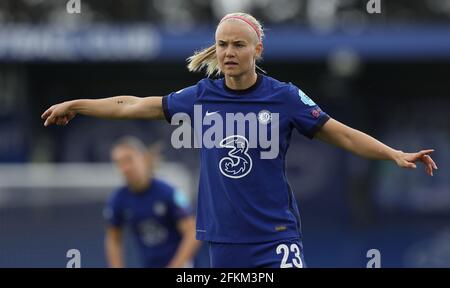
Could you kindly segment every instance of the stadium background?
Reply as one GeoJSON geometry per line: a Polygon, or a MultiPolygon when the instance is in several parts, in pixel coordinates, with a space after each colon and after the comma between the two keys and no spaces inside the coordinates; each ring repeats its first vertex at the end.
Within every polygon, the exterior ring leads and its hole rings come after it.
{"type": "MultiPolygon", "coordinates": [[[[311,141],[295,133],[288,154],[288,176],[298,199],[301,212],[306,260],[310,267],[366,267],[366,251],[379,248],[382,267],[450,267],[450,180],[448,175],[450,158],[450,0],[398,1],[381,1],[381,14],[366,12],[367,1],[339,0],[239,0],[185,0],[81,1],[81,13],[67,14],[66,1],[24,0],[7,0],[0,4],[0,267],[66,267],[66,251],[73,248],[80,250],[82,267],[104,267],[102,207],[108,194],[122,181],[109,162],[109,147],[115,139],[126,134],[139,136],[148,143],[159,140],[165,144],[164,159],[158,174],[184,189],[194,201],[198,175],[198,150],[175,150],[170,144],[170,133],[174,128],[161,121],[109,121],[83,117],[78,117],[66,127],[44,127],[39,115],[49,106],[58,102],[78,98],[99,98],[125,94],[142,96],[167,94],[193,84],[204,75],[188,73],[184,60],[195,51],[212,43],[215,24],[228,11],[249,11],[264,23],[266,32],[264,61],[260,65],[272,77],[297,84],[334,118],[372,135],[391,146],[407,151],[430,147],[437,150],[433,155],[439,168],[434,177],[427,177],[421,168],[414,171],[397,169],[394,164],[364,160],[317,141],[311,141]]],[[[136,251],[128,238],[127,261],[132,267],[137,266],[136,251]]],[[[203,248],[197,262],[199,268],[207,265],[207,256],[203,248]]]]}

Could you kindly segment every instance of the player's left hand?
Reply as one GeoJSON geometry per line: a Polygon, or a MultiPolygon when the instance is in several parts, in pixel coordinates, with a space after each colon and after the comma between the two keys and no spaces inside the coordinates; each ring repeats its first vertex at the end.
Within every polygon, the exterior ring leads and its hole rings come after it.
{"type": "Polygon", "coordinates": [[[400,152],[397,156],[395,160],[398,166],[405,168],[413,168],[413,169],[417,168],[416,162],[422,162],[425,166],[425,170],[428,175],[433,176],[433,169],[438,169],[437,166],[433,160],[429,155],[433,152],[434,152],[434,149],[426,149],[428,150],[424,150],[414,153],[408,153],[400,152]]]}

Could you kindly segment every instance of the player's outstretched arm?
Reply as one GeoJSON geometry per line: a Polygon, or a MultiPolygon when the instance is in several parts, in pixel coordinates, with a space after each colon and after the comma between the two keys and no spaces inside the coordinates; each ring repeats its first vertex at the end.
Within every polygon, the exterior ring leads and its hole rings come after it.
{"type": "Polygon", "coordinates": [[[113,97],[100,99],[82,99],[64,102],[53,105],[44,112],[41,117],[44,121],[44,127],[52,124],[61,125],[65,125],[78,114],[100,118],[117,119],[164,119],[164,115],[162,105],[162,96],[155,96],[142,98],[133,96],[117,96],[113,97]]]}
{"type": "Polygon", "coordinates": [[[429,155],[434,151],[433,149],[423,150],[413,153],[406,153],[402,151],[393,149],[370,136],[362,132],[347,126],[333,119],[329,119],[315,135],[315,138],[342,148],[365,158],[379,160],[390,160],[396,162],[397,165],[404,168],[416,168],[416,162],[422,162],[425,166],[425,170],[428,175],[433,176],[433,169],[438,169],[435,163],[429,155]]]}

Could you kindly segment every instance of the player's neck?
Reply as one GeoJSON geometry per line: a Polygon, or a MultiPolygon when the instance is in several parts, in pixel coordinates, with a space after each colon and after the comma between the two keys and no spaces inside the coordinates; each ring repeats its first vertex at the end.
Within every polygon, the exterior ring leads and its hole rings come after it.
{"type": "Polygon", "coordinates": [[[237,76],[229,76],[225,75],[225,84],[229,89],[236,90],[244,90],[249,88],[255,84],[257,80],[257,76],[256,72],[252,72],[252,73],[245,74],[237,76]]]}
{"type": "Polygon", "coordinates": [[[151,183],[152,182],[148,179],[142,180],[143,181],[139,181],[139,183],[135,183],[131,184],[130,182],[129,186],[130,190],[134,192],[135,193],[141,193],[147,190],[149,187],[151,183]]]}

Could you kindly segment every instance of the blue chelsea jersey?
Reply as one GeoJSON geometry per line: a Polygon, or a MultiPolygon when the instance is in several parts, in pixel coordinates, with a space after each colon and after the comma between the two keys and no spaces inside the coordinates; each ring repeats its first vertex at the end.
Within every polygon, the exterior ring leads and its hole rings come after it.
{"type": "Polygon", "coordinates": [[[177,229],[177,222],[185,217],[192,215],[192,210],[190,207],[187,199],[182,192],[178,191],[171,186],[160,180],[156,179],[152,179],[150,186],[144,191],[137,193],[132,191],[126,186],[121,188],[111,195],[104,212],[104,215],[109,224],[116,227],[129,226],[139,249],[141,259],[144,267],[153,268],[162,268],[167,265],[174,255],[181,240],[182,236],[177,229]]]}
{"type": "Polygon", "coordinates": [[[246,90],[231,90],[224,84],[224,79],[213,80],[205,78],[194,85],[163,97],[163,107],[166,119],[174,124],[179,124],[180,119],[188,122],[193,128],[195,136],[193,147],[201,148],[201,160],[197,210],[197,239],[215,242],[230,243],[247,243],[271,241],[290,238],[301,238],[301,233],[299,213],[295,199],[286,177],[285,168],[285,157],[289,144],[293,128],[311,139],[315,133],[330,117],[319,108],[309,97],[293,84],[280,82],[270,77],[258,75],[256,83],[246,90]]]}

